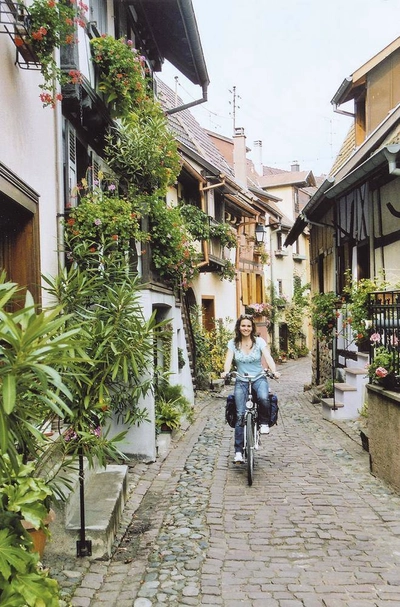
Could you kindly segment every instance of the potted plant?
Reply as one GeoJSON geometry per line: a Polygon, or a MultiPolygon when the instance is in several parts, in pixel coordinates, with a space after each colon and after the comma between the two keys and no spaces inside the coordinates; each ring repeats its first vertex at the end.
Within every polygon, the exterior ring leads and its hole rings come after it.
{"type": "Polygon", "coordinates": [[[169,432],[180,427],[181,418],[181,414],[178,403],[175,399],[175,401],[166,400],[162,398],[158,398],[156,401],[156,427],[162,432],[169,432]]]}
{"type": "Polygon", "coordinates": [[[183,395],[183,388],[180,384],[172,385],[164,378],[161,378],[156,388],[155,396],[156,427],[159,431],[166,432],[171,432],[175,429],[179,428],[184,417],[191,422],[193,418],[193,409],[191,404],[187,398],[183,395]]]}
{"type": "Polygon", "coordinates": [[[134,207],[129,199],[119,195],[117,185],[112,183],[103,182],[103,174],[99,171],[99,178],[93,188],[89,188],[87,180],[83,179],[76,190],[78,205],[68,207],[67,217],[64,222],[66,233],[66,239],[71,248],[67,253],[70,258],[77,262],[77,255],[85,255],[85,250],[94,253],[102,248],[106,244],[122,251],[130,250],[131,241],[136,239],[145,240],[146,236],[140,229],[140,213],[134,207]]]}
{"type": "Polygon", "coordinates": [[[377,278],[373,278],[362,279],[357,282],[352,282],[350,272],[346,272],[346,285],[344,289],[344,293],[348,300],[348,305],[346,313],[345,323],[350,325],[354,339],[359,346],[365,350],[369,350],[368,337],[371,324],[369,317],[368,304],[369,293],[387,287],[387,283],[383,279],[377,278]]]}
{"type": "Polygon", "coordinates": [[[106,102],[110,107],[114,117],[121,117],[129,115],[136,105],[141,104],[148,96],[150,92],[146,79],[145,57],[141,55],[139,51],[134,48],[132,41],[123,38],[117,39],[107,34],[90,41],[92,52],[92,61],[98,67],[99,75],[98,89],[104,94],[106,102]]]}
{"type": "Polygon", "coordinates": [[[12,461],[7,453],[0,456],[0,551],[2,555],[2,561],[0,569],[0,604],[5,605],[33,605],[44,604],[50,607],[57,607],[59,603],[58,584],[38,565],[48,533],[46,526],[51,511],[49,505],[52,492],[43,479],[35,478],[35,468],[33,462],[26,464],[22,463],[22,457],[18,456],[12,461]],[[32,529],[36,537],[27,530],[32,529]],[[41,536],[40,543],[36,541],[41,536]]]}
{"type": "Polygon", "coordinates": [[[42,90],[40,96],[43,106],[55,107],[56,102],[62,99],[61,93],[57,92],[55,84],[80,81],[80,73],[73,69],[69,74],[63,72],[57,63],[53,51],[63,45],[76,43],[75,29],[77,24],[83,27],[85,26],[84,15],[88,8],[81,0],[77,3],[70,1],[66,2],[55,0],[34,0],[28,9],[21,9],[18,19],[24,22],[25,26],[19,29],[14,41],[21,54],[29,53],[27,58],[39,63],[44,83],[39,85],[42,90]]]}
{"type": "MultiPolygon", "coordinates": [[[[393,389],[396,383],[396,379],[394,375],[393,354],[383,346],[376,346],[372,362],[367,366],[367,373],[371,383],[383,386],[388,389],[393,389]]],[[[372,342],[376,344],[380,342],[376,340],[372,342]]]]}
{"type": "Polygon", "coordinates": [[[248,304],[245,308],[246,314],[252,314],[255,318],[260,317],[258,318],[265,317],[266,319],[270,318],[272,306],[268,303],[265,302],[261,303],[254,303],[248,304]]]}

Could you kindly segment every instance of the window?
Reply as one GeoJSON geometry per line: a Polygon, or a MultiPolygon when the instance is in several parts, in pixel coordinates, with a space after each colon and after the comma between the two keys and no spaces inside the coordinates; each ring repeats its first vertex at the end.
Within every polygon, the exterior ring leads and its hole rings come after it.
{"type": "Polygon", "coordinates": [[[104,0],[90,0],[89,17],[90,21],[95,27],[97,31],[100,35],[107,34],[107,2],[104,0]]]}
{"type": "Polygon", "coordinates": [[[209,297],[206,296],[202,298],[202,322],[204,329],[208,331],[212,331],[215,327],[215,306],[214,297],[211,296],[209,297]]]}
{"type": "Polygon", "coordinates": [[[252,303],[262,303],[265,299],[265,289],[264,276],[260,274],[241,272],[241,294],[242,304],[246,306],[252,303]]]}

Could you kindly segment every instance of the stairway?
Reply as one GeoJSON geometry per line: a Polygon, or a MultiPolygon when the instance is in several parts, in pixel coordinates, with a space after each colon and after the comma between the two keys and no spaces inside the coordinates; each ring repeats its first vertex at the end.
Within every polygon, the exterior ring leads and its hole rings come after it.
{"type": "Polygon", "coordinates": [[[369,357],[367,353],[357,352],[355,360],[347,359],[347,365],[343,370],[345,382],[341,383],[337,382],[334,387],[334,398],[321,398],[322,414],[323,418],[329,420],[349,420],[358,418],[365,401],[365,387],[368,382],[367,372],[366,367],[369,361],[369,357]]]}

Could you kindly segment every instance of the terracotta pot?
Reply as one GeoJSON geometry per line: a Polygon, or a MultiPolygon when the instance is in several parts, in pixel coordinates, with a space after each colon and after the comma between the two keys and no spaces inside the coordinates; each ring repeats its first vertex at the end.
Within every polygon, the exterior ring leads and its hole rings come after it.
{"type": "MultiPolygon", "coordinates": [[[[28,532],[31,536],[33,542],[33,546],[32,551],[39,553],[40,558],[43,558],[44,551],[48,536],[44,529],[37,529],[33,528],[30,522],[22,520],[22,525],[28,532]]],[[[55,514],[54,510],[50,509],[48,514],[43,523],[47,530],[49,525],[55,518],[55,514]]]]}

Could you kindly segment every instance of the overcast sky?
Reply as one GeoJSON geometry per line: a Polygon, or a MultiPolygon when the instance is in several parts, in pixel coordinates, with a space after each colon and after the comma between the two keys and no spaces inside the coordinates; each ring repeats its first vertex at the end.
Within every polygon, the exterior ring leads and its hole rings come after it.
{"type": "MultiPolygon", "coordinates": [[[[335,113],[330,102],[343,80],[400,35],[400,0],[192,0],[210,80],[207,103],[190,110],[205,128],[229,137],[233,134],[233,87],[236,87],[236,127],[244,127],[249,148],[254,149],[253,142],[261,139],[263,148],[263,164],[289,170],[292,161],[298,160],[301,170],[311,169],[316,175],[328,174],[337,153],[350,125],[350,119],[335,113]]],[[[165,63],[161,78],[174,89],[178,75],[177,90],[185,103],[201,97],[201,87],[194,87],[172,67],[165,63]]]]}

